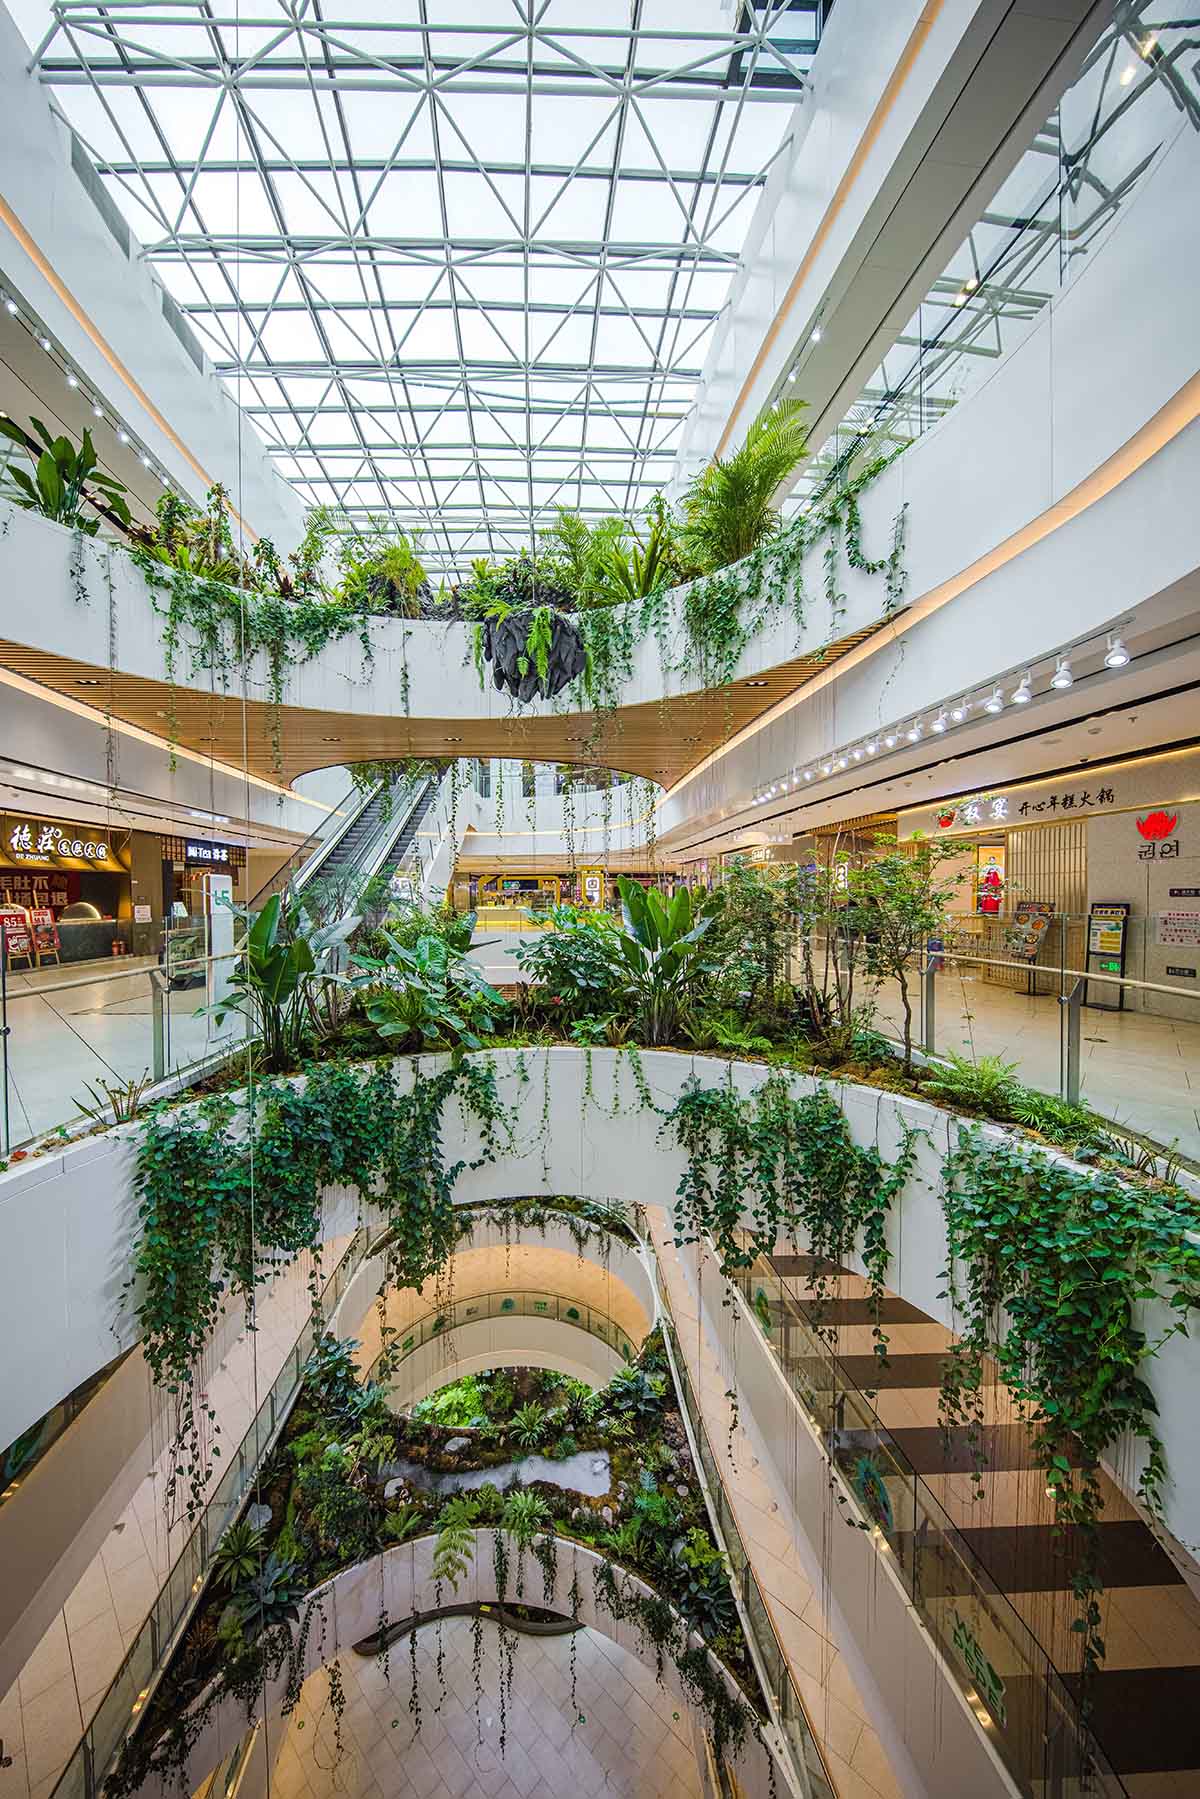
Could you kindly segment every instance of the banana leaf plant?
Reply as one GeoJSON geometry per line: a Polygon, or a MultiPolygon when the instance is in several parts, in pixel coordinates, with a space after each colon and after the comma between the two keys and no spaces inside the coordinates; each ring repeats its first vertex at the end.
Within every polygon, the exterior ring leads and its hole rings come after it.
{"type": "Polygon", "coordinates": [[[343,980],[336,969],[340,951],[361,921],[357,915],[347,915],[315,927],[298,900],[275,894],[258,913],[237,905],[231,909],[247,925],[226,996],[197,1015],[214,1017],[219,1025],[233,1012],[244,1017],[261,1046],[263,1067],[267,1072],[282,1072],[299,1065],[311,1041],[322,1034],[334,1020],[328,1009],[331,993],[343,980]]]}
{"type": "Polygon", "coordinates": [[[689,889],[682,888],[669,900],[622,875],[618,880],[624,928],[613,935],[622,961],[639,1028],[639,1041],[650,1047],[676,1040],[687,1001],[689,984],[701,969],[701,943],[722,903],[720,894],[708,895],[695,906],[689,889]]]}
{"type": "Polygon", "coordinates": [[[31,416],[30,423],[36,436],[8,418],[0,416],[0,433],[25,450],[34,468],[33,476],[18,467],[9,467],[0,495],[14,504],[92,536],[97,533],[101,516],[127,535],[131,533],[131,512],[124,497],[128,490],[120,482],[98,470],[98,459],[89,433],[85,428],[79,448],[65,435],[54,436],[42,421],[31,416]],[[86,506],[99,516],[89,516],[82,510],[86,506]]]}
{"type": "Polygon", "coordinates": [[[424,935],[408,947],[385,928],[389,953],[382,959],[356,955],[350,985],[363,993],[367,1015],[383,1037],[397,1040],[397,1048],[415,1049],[448,1044],[455,1053],[481,1048],[480,1032],[491,1033],[498,1016],[508,1010],[508,1002],[492,987],[465,951],[440,936],[424,935]]]}

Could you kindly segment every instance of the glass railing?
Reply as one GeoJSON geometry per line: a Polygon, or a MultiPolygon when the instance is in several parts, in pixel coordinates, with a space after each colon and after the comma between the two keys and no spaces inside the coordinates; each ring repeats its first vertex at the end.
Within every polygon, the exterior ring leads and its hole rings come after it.
{"type": "MultiPolygon", "coordinates": [[[[1200,947],[1196,913],[1185,910],[1124,919],[1037,909],[1020,911],[1011,916],[964,915],[956,918],[905,973],[914,1045],[927,1054],[979,1062],[986,1057],[1013,1064],[1013,1079],[1037,1091],[1088,1107],[1113,1128],[1115,1145],[1135,1163],[1143,1154],[1143,1143],[1160,1146],[1187,1164],[1200,1164],[1200,1122],[1188,1071],[1200,1065],[1200,947]]],[[[874,984],[868,944],[859,953],[856,992],[865,1001],[874,990],[875,1026],[896,1043],[903,1037],[904,997],[895,978],[874,984]]],[[[1173,1163],[1170,1153],[1159,1157],[1159,1173],[1173,1163]]]]}
{"type": "Polygon", "coordinates": [[[96,1799],[114,1760],[138,1720],[189,1619],[222,1534],[236,1518],[299,1392],[303,1373],[322,1326],[321,1319],[333,1311],[381,1233],[362,1228],[357,1231],[321,1292],[320,1311],[310,1318],[242,1440],[226,1463],[219,1485],[202,1510],[171,1571],[62,1775],[53,1789],[54,1799],[96,1799]]]}
{"type": "Polygon", "coordinates": [[[450,1301],[444,1307],[432,1309],[397,1329],[395,1338],[372,1364],[368,1378],[385,1379],[400,1362],[434,1339],[447,1339],[458,1328],[483,1321],[514,1317],[530,1317],[561,1323],[581,1330],[601,1341],[627,1362],[632,1361],[638,1350],[625,1328],[604,1311],[587,1305],[575,1297],[537,1289],[505,1289],[450,1301]]]}
{"type": "Polygon", "coordinates": [[[236,958],[231,954],[217,958],[192,953],[195,936],[183,932],[169,935],[164,960],[141,958],[130,968],[64,967],[12,973],[0,981],[0,1161],[55,1132],[64,1141],[99,1118],[110,1124],[136,1102],[136,1089],[201,1070],[245,1041],[246,1021],[239,1013],[228,1013],[220,1023],[206,1011],[210,986],[236,958]]]}
{"type": "MultiPolygon", "coordinates": [[[[919,438],[994,373],[997,363],[1033,330],[1043,309],[1082,273],[1180,132],[1200,130],[1200,75],[1194,19],[1165,17],[1152,0],[1131,0],[1118,8],[1074,82],[895,341],[851,408],[807,470],[788,508],[789,512],[878,456],[891,454],[919,438]]],[[[793,365],[801,370],[805,345],[793,365]]],[[[790,368],[777,391],[785,392],[790,368]]]]}
{"type": "MultiPolygon", "coordinates": [[[[752,1329],[775,1357],[799,1409],[882,1555],[886,1556],[954,1680],[1023,1793],[1041,1799],[1068,1799],[1085,1792],[1097,1799],[1118,1799],[1127,1791],[1091,1737],[1080,1711],[1050,1658],[1023,1619],[977,1561],[936,1497],[913,1469],[872,1406],[767,1259],[762,1257],[732,1277],[751,1318],[722,1307],[706,1314],[727,1355],[734,1354],[733,1333],[738,1330],[737,1356],[747,1354],[745,1333],[752,1329]]],[[[776,1463],[784,1480],[800,1482],[795,1457],[781,1456],[776,1463]]]]}
{"type": "MultiPolygon", "coordinates": [[[[95,964],[9,969],[0,950],[0,1161],[55,1132],[65,1140],[100,1116],[113,1123],[116,1105],[128,1108],[133,1089],[196,1073],[245,1042],[248,1021],[235,1011],[218,1021],[208,1009],[236,955],[207,956],[205,920],[198,917],[172,926],[164,935],[158,956],[116,958],[114,966],[95,964]]],[[[351,908],[424,797],[429,783],[423,780],[395,792],[345,870],[325,870],[325,857],[359,814],[344,816],[314,852],[311,838],[275,878],[282,878],[299,858],[294,874],[300,890],[316,897],[324,880],[324,909],[351,908]]],[[[275,887],[270,882],[258,897],[260,904],[275,887]]]]}

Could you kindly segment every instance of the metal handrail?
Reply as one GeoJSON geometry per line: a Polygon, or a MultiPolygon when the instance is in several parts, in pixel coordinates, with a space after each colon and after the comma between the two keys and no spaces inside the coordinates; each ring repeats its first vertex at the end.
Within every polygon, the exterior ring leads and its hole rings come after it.
{"type": "MultiPolygon", "coordinates": [[[[1042,1663],[1042,1684],[1077,1743],[1084,1743],[1095,1773],[1106,1783],[1096,1791],[1120,1796],[1127,1791],[1092,1735],[1078,1705],[1037,1635],[991,1578],[947,1512],[902,1451],[872,1405],[846,1371],[839,1355],[827,1344],[767,1258],[759,1254],[751,1266],[726,1280],[739,1301],[744,1322],[760,1333],[777,1366],[785,1388],[835,1468],[836,1459],[807,1396],[797,1388],[783,1354],[755,1314],[746,1290],[757,1282],[777,1291],[779,1304],[804,1339],[806,1357],[830,1369],[830,1392],[852,1395],[878,1448],[883,1451],[907,1487],[910,1483],[914,1501],[944,1539],[976,1588],[977,1602],[995,1618],[999,1632],[1018,1645],[1032,1645],[1032,1652],[1020,1651],[1031,1664],[1042,1663]]],[[[935,1642],[941,1641],[917,1587],[909,1597],[935,1642]]],[[[887,1534],[873,1517],[877,1540],[888,1543],[887,1534]]],[[[895,1566],[895,1546],[887,1543],[895,1566]]],[[[914,1521],[914,1536],[922,1535],[914,1521]]]]}
{"type": "Polygon", "coordinates": [[[788,1759],[804,1799],[833,1799],[834,1789],[818,1737],[814,1730],[737,1523],[736,1513],[726,1492],[724,1479],[710,1449],[701,1406],[680,1348],[655,1246],[643,1207],[631,1206],[633,1228],[648,1262],[668,1359],[681,1405],[681,1414],[714,1535],[730,1569],[731,1585],[750,1657],[782,1745],[790,1745],[789,1718],[799,1723],[800,1750],[788,1759]],[[766,1642],[755,1621],[760,1617],[770,1638],[766,1642]]]}
{"type": "Polygon", "coordinates": [[[402,1340],[398,1351],[392,1344],[384,1347],[369,1368],[367,1378],[373,1380],[387,1374],[430,1341],[447,1339],[464,1326],[503,1317],[550,1317],[546,1311],[517,1309],[522,1301],[551,1302],[560,1309],[553,1314],[555,1321],[586,1332],[628,1358],[633,1354],[631,1339],[634,1334],[626,1329],[609,1313],[569,1295],[555,1293],[547,1288],[506,1288],[450,1301],[444,1307],[433,1307],[394,1332],[402,1340]],[[478,1317],[474,1315],[480,1306],[487,1307],[478,1317]],[[456,1316],[460,1308],[466,1308],[463,1317],[456,1316]]]}
{"type": "MultiPolygon", "coordinates": [[[[318,1307],[314,1307],[273,1385],[225,1468],[224,1476],[181,1547],[170,1572],[75,1749],[52,1790],[53,1799],[96,1799],[128,1735],[135,1726],[195,1611],[216,1546],[240,1510],[260,1466],[275,1445],[301,1387],[304,1370],[318,1334],[318,1307]]],[[[320,1293],[320,1311],[337,1304],[379,1237],[360,1225],[320,1293]]]]}

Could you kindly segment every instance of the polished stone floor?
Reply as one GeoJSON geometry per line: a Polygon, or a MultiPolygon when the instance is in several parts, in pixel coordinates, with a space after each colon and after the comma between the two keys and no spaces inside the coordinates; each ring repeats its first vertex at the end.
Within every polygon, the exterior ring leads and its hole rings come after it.
{"type": "Polygon", "coordinates": [[[505,1753],[500,1753],[498,1632],[485,1622],[481,1671],[483,1694],[477,1724],[470,1620],[448,1619],[441,1625],[446,1689],[442,1697],[436,1670],[437,1631],[429,1625],[417,1637],[417,1676],[421,1702],[421,1730],[413,1735],[410,1643],[403,1640],[392,1647],[387,1677],[378,1661],[349,1653],[340,1660],[346,1697],[342,1755],[337,1755],[326,1674],[320,1669],[306,1681],[298,1711],[284,1724],[271,1778],[273,1799],[278,1799],[450,1799],[580,1799],[600,1793],[634,1799],[696,1799],[702,1793],[690,1712],[677,1706],[644,1663],[593,1629],[575,1633],[575,1703],[571,1703],[571,1637],[516,1637],[511,1705],[507,1708],[505,1753]]]}
{"type": "MultiPolygon", "coordinates": [[[[47,968],[8,976],[6,1002],[9,1029],[7,1100],[10,1145],[14,1146],[80,1116],[93,1101],[86,1088],[107,1082],[115,1086],[143,1078],[154,1068],[153,1015],[150,971],[156,959],[128,957],[116,962],[47,968]]],[[[222,1026],[195,1014],[207,1002],[203,986],[169,992],[164,1003],[164,1063],[168,1072],[187,1067],[231,1040],[240,1025],[236,1015],[222,1026]]]]}

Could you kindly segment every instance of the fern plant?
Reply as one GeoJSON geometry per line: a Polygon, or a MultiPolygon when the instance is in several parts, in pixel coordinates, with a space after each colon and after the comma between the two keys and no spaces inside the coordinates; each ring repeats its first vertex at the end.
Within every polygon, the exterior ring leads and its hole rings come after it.
{"type": "Polygon", "coordinates": [[[789,397],[763,413],[753,423],[742,446],[726,459],[717,457],[693,481],[683,499],[685,549],[701,568],[714,571],[741,559],[779,528],[779,515],[773,502],[781,486],[802,462],[807,452],[807,431],[800,418],[806,403],[789,397]]]}
{"type": "Polygon", "coordinates": [[[448,1500],[438,1520],[439,1527],[434,1549],[432,1568],[435,1581],[446,1582],[456,1591],[472,1564],[474,1555],[474,1531],[478,1510],[475,1499],[459,1493],[448,1500]]]}
{"type": "Polygon", "coordinates": [[[948,1066],[936,1068],[926,1084],[929,1091],[950,1104],[960,1104],[1000,1117],[1006,1117],[1020,1089],[1015,1077],[1016,1062],[1006,1062],[998,1056],[983,1056],[974,1061],[951,1052],[948,1058],[948,1066]]]}
{"type": "Polygon", "coordinates": [[[258,1574],[264,1538],[264,1532],[242,1519],[230,1526],[219,1543],[213,1557],[214,1581],[228,1592],[243,1586],[258,1574]]]}

